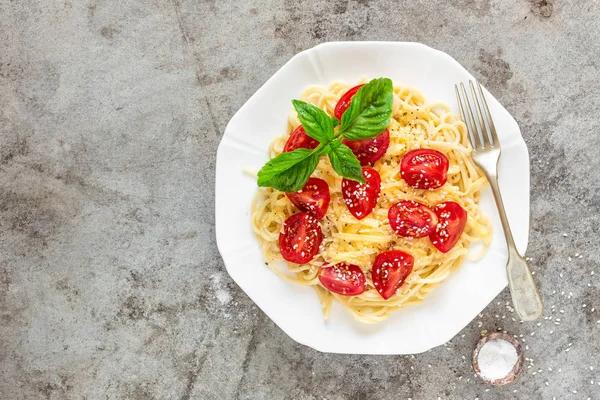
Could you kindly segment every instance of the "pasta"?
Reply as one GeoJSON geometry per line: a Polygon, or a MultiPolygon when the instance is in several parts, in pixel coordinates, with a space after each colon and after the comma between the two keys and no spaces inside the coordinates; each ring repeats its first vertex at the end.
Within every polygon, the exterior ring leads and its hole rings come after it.
{"type": "MultiPolygon", "coordinates": [[[[348,210],[342,198],[341,186],[342,178],[335,173],[327,157],[321,157],[313,176],[325,180],[330,188],[331,199],[326,216],[320,223],[323,233],[323,241],[316,256],[309,263],[301,265],[285,262],[281,256],[278,241],[285,220],[298,211],[285,194],[272,188],[260,188],[252,204],[251,224],[260,244],[266,263],[283,278],[298,283],[311,286],[316,290],[326,319],[334,299],[342,304],[359,320],[366,323],[374,323],[384,320],[394,311],[420,302],[456,270],[469,255],[469,244],[480,241],[487,249],[492,237],[491,224],[479,206],[480,191],[488,184],[481,170],[473,163],[465,125],[458,116],[452,113],[448,105],[440,102],[427,104],[422,94],[415,89],[394,85],[392,115],[389,125],[390,143],[385,156],[374,163],[373,168],[381,175],[381,193],[376,207],[372,213],[362,220],[356,219],[348,210]],[[430,206],[447,201],[454,201],[467,211],[468,217],[466,227],[457,244],[447,253],[439,252],[427,238],[406,238],[398,236],[390,227],[388,211],[393,204],[404,199],[415,200],[430,206]],[[435,149],[445,154],[449,160],[448,179],[446,184],[437,190],[412,189],[399,175],[400,161],[406,152],[421,147],[435,149]],[[390,299],[384,300],[373,286],[370,271],[377,254],[390,250],[401,250],[414,256],[414,266],[406,281],[390,299]],[[322,266],[341,262],[355,264],[364,271],[368,286],[362,295],[346,296],[334,293],[323,287],[318,278],[322,266]]],[[[352,86],[342,82],[334,82],[327,87],[311,86],[303,92],[301,99],[320,108],[332,117],[339,98],[352,86]]],[[[287,132],[273,141],[268,149],[271,157],[280,154],[291,132],[301,124],[293,110],[289,115],[287,132]]]]}

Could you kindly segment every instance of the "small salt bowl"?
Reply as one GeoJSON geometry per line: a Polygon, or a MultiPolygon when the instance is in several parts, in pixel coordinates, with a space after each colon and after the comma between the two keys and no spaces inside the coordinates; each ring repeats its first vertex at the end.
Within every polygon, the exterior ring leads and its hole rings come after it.
{"type": "Polygon", "coordinates": [[[524,353],[521,345],[513,336],[500,332],[496,332],[487,335],[481,338],[474,349],[472,359],[472,365],[475,372],[483,381],[491,385],[500,386],[512,382],[522,371],[524,363],[524,353]]]}

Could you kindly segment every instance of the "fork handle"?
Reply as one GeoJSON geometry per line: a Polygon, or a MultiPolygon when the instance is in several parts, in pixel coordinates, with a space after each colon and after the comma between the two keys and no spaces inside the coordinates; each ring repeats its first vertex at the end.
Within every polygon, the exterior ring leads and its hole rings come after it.
{"type": "Polygon", "coordinates": [[[522,320],[529,321],[536,319],[543,314],[543,305],[542,300],[532,276],[530,268],[526,260],[521,256],[516,248],[500,192],[497,177],[488,175],[488,179],[495,199],[506,239],[508,251],[507,275],[514,307],[517,313],[522,320]]]}

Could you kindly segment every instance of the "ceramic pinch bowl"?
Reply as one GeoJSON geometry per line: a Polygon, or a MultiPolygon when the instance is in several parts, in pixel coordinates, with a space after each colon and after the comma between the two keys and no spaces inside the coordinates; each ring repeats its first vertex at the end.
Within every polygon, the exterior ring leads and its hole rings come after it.
{"type": "Polygon", "coordinates": [[[518,375],[522,372],[524,363],[524,352],[522,347],[518,340],[508,334],[500,332],[497,332],[486,335],[479,340],[473,352],[472,359],[472,365],[475,372],[483,381],[491,385],[500,386],[507,384],[515,380],[518,375]],[[478,361],[480,352],[482,348],[485,344],[495,340],[504,340],[510,343],[515,348],[517,356],[517,360],[511,370],[507,373],[505,377],[497,379],[489,379],[482,375],[481,369],[478,361]]]}

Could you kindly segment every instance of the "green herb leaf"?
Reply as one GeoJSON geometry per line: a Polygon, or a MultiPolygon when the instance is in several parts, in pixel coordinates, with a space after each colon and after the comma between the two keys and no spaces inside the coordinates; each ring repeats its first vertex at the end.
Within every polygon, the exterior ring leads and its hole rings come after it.
{"type": "Polygon", "coordinates": [[[328,152],[329,158],[333,167],[337,174],[345,178],[364,183],[366,182],[362,173],[362,168],[359,161],[348,146],[342,144],[341,139],[337,139],[330,143],[330,148],[328,152]]]}
{"type": "Polygon", "coordinates": [[[322,143],[326,143],[332,140],[334,135],[333,128],[334,128],[332,119],[321,109],[311,104],[298,100],[292,100],[293,105],[298,114],[298,117],[304,128],[308,136],[322,143]]]}
{"type": "Polygon", "coordinates": [[[334,129],[339,123],[338,119],[334,117],[331,117],[332,121],[332,125],[334,129]]]}
{"type": "Polygon", "coordinates": [[[285,152],[268,161],[261,169],[258,173],[258,186],[265,187],[271,187],[284,192],[294,192],[299,190],[303,187],[318,164],[320,152],[322,151],[319,147],[314,150],[300,148],[290,152],[285,152]]]}
{"type": "Polygon", "coordinates": [[[378,78],[373,80],[361,87],[352,99],[350,106],[344,113],[341,120],[340,132],[342,136],[350,140],[360,140],[375,137],[385,130],[388,126],[392,111],[393,95],[393,88],[391,80],[387,78],[378,78]]]}

